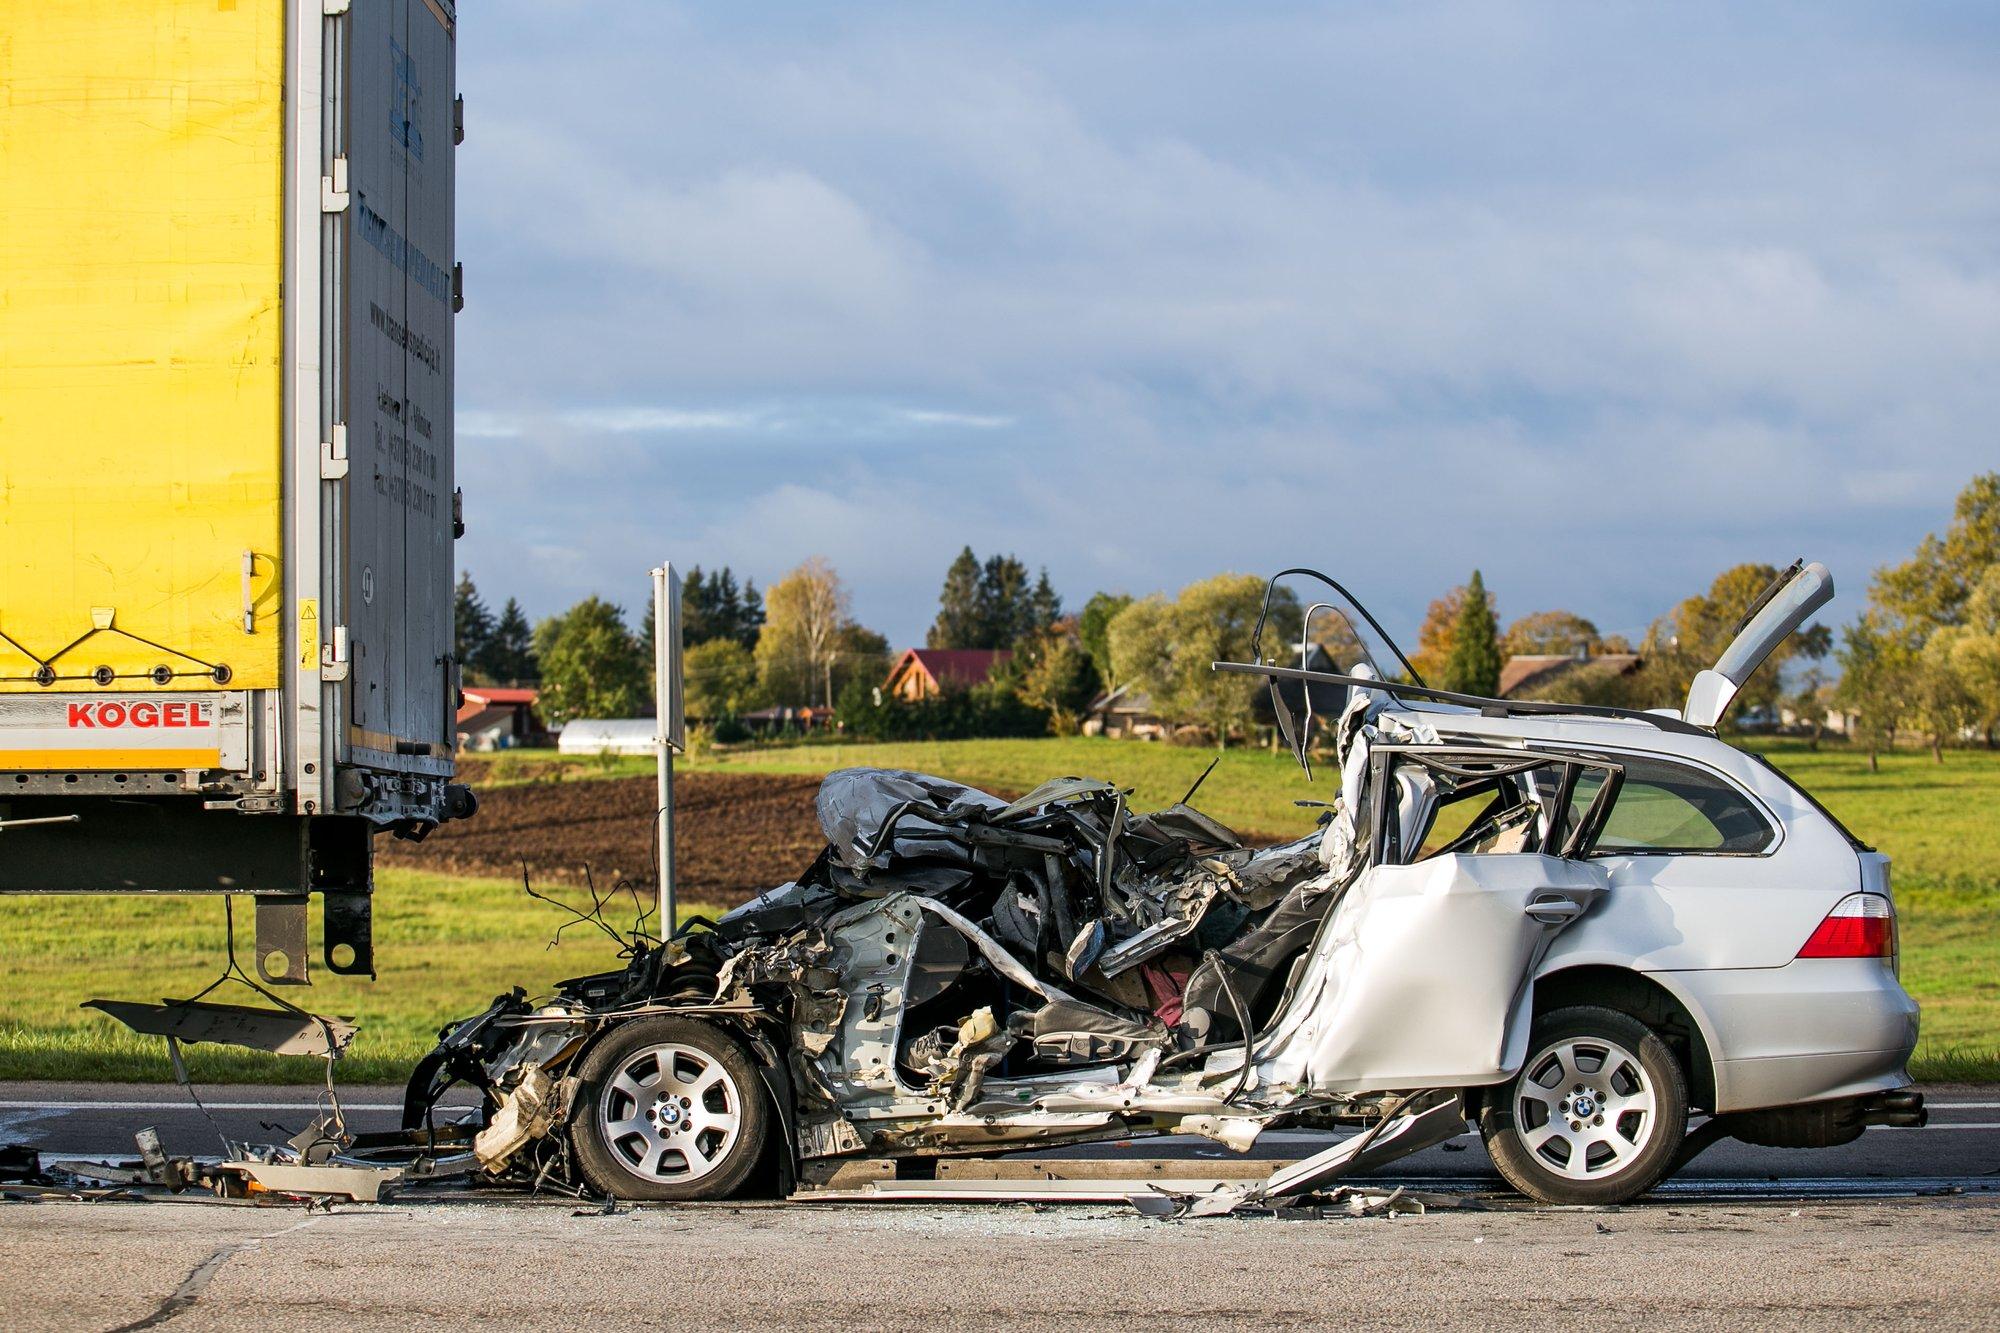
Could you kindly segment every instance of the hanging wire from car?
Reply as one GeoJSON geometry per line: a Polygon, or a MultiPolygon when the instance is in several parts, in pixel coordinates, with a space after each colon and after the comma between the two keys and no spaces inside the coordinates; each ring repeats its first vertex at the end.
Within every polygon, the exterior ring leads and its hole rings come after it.
{"type": "MultiPolygon", "coordinates": [[[[344,1115],[333,1080],[333,1066],[343,1051],[325,1017],[300,1008],[255,981],[243,969],[237,957],[234,935],[233,894],[225,894],[225,964],[220,974],[197,994],[171,1003],[191,1006],[232,980],[251,989],[285,1011],[311,1020],[319,1026],[328,1051],[325,1057],[324,1090],[315,1108],[319,1113],[319,1123],[330,1125],[334,1136],[346,1139],[344,1115]]],[[[170,1063],[176,1079],[221,1141],[226,1156],[234,1152],[234,1146],[199,1097],[187,1068],[179,1039],[169,1034],[167,1040],[170,1063]]]]}

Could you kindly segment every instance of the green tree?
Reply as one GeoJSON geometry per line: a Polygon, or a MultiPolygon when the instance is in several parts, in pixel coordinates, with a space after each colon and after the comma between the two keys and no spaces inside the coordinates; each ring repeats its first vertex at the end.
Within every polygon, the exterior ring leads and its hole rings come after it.
{"type": "Polygon", "coordinates": [[[1974,717],[1972,725],[1983,731],[1988,749],[1995,745],[1996,731],[2000,731],[2000,562],[1985,569],[1966,600],[1959,624],[1939,628],[1925,648],[1945,658],[1971,700],[1974,717]]]}
{"type": "Polygon", "coordinates": [[[745,577],[736,615],[736,638],[745,648],[754,650],[766,618],[764,602],[752,578],[745,577]]]}
{"type": "Polygon", "coordinates": [[[752,653],[733,638],[717,637],[685,649],[683,663],[686,711],[690,716],[711,722],[737,716],[755,706],[758,687],[758,669],[752,653]]]}
{"type": "Polygon", "coordinates": [[[1480,572],[1475,569],[1465,590],[1452,631],[1452,642],[1441,677],[1442,688],[1487,697],[1497,694],[1501,662],[1495,613],[1480,572]]]}
{"type": "Polygon", "coordinates": [[[1098,592],[1088,600],[1078,618],[1077,637],[1079,644],[1090,659],[1103,688],[1110,689],[1118,683],[1113,675],[1108,630],[1113,619],[1134,601],[1129,595],[1098,592]]]}
{"type": "Polygon", "coordinates": [[[982,567],[978,597],[979,617],[982,628],[978,642],[969,646],[993,649],[1007,648],[1032,629],[1031,597],[1026,567],[1017,557],[996,555],[988,558],[982,567]]]}
{"type": "Polygon", "coordinates": [[[509,596],[477,663],[481,676],[489,682],[506,685],[531,685],[537,678],[532,631],[523,609],[515,598],[509,596]]]}
{"type": "Polygon", "coordinates": [[[949,566],[941,591],[939,612],[926,637],[926,646],[935,649],[959,649],[984,647],[985,628],[981,603],[980,564],[970,547],[966,546],[949,566]]]}
{"type": "Polygon", "coordinates": [[[462,572],[455,589],[454,612],[454,658],[474,676],[483,674],[481,664],[487,655],[495,628],[493,616],[479,595],[470,572],[462,572]]]}
{"type": "Polygon", "coordinates": [[[1083,714],[1100,689],[1100,680],[1090,658],[1073,635],[1054,628],[1026,639],[1015,649],[1015,660],[1022,665],[1018,693],[1022,701],[1048,714],[1050,732],[1061,737],[1078,734],[1083,714]]]}
{"type": "Polygon", "coordinates": [[[1264,581],[1252,575],[1222,574],[1188,586],[1172,603],[1157,595],[1131,603],[1110,622],[1109,639],[1114,678],[1144,690],[1162,717],[1203,725],[1222,747],[1231,733],[1249,723],[1258,682],[1253,677],[1213,671],[1213,661],[1249,659],[1254,628],[1263,603],[1264,581]]]}
{"type": "Polygon", "coordinates": [[[1026,607],[1027,633],[1031,635],[1048,633],[1062,617],[1062,603],[1059,594],[1054,590],[1045,567],[1040,570],[1036,582],[1028,598],[1026,607]]]}
{"type": "Polygon", "coordinates": [[[1564,610],[1548,610],[1522,616],[1511,623],[1501,641],[1502,656],[1525,655],[1569,655],[1598,644],[1600,638],[1596,626],[1589,620],[1564,610]]]}
{"type": "Polygon", "coordinates": [[[746,648],[753,648],[763,619],[761,603],[752,581],[747,580],[740,589],[733,572],[727,565],[704,573],[698,565],[689,569],[682,585],[682,625],[684,646],[688,648],[718,638],[730,638],[746,648]]]}
{"type": "Polygon", "coordinates": [[[832,672],[834,698],[839,699],[850,681],[861,681],[872,687],[884,682],[893,663],[886,636],[850,621],[843,625],[837,637],[832,672]]]}
{"type": "Polygon", "coordinates": [[[1909,685],[1913,719],[1926,730],[1934,762],[1943,763],[1943,747],[1947,741],[1953,741],[1980,719],[1980,703],[1961,675],[1952,654],[1954,627],[1937,630],[1914,655],[1909,685]]]}
{"type": "Polygon", "coordinates": [[[1828,676],[1821,668],[1814,665],[1800,674],[1787,701],[1798,726],[1807,729],[1809,736],[1809,748],[1817,752],[1823,739],[1827,710],[1828,676]]]}
{"type": "Polygon", "coordinates": [[[1943,535],[1927,535],[1909,561],[1878,571],[1869,597],[1877,610],[1897,625],[1923,637],[1936,628],[1961,622],[1965,605],[1986,571],[2000,562],[2000,471],[1976,475],[1956,498],[1953,521],[1943,535]]]}
{"type": "Polygon", "coordinates": [[[541,669],[540,707],[546,719],[559,724],[579,718],[619,718],[637,715],[646,700],[647,671],[638,640],[626,626],[621,608],[592,595],[558,616],[544,620],[535,631],[535,653],[541,669]]]}
{"type": "Polygon", "coordinates": [[[1866,748],[1871,771],[1879,771],[1878,752],[1884,748],[1893,748],[1895,736],[1911,706],[1910,683],[1915,667],[1914,654],[1902,635],[1884,628],[1879,614],[1866,612],[1845,631],[1838,657],[1843,671],[1834,696],[1843,709],[1854,716],[1853,739],[1866,748]]]}

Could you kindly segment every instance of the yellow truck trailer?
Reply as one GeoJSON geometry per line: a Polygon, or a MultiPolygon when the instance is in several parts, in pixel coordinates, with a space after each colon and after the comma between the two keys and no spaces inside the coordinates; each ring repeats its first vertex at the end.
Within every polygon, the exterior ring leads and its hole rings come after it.
{"type": "Polygon", "coordinates": [[[447,0],[40,0],[9,6],[0,22],[0,892],[248,892],[258,895],[259,965],[269,980],[306,981],[306,894],[326,895],[325,961],[336,971],[369,972],[370,839],[382,831],[416,835],[472,807],[452,778],[458,676],[451,625],[453,542],[459,530],[453,453],[454,151],[463,124],[455,88],[455,12],[447,0]]]}

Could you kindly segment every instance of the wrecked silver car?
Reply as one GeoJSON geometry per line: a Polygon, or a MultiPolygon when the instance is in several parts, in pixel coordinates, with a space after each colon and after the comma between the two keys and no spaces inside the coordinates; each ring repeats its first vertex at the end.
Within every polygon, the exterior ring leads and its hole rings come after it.
{"type": "Polygon", "coordinates": [[[1311,835],[1256,849],[1189,803],[1141,813],[1110,783],[1064,777],[1011,802],[939,777],[870,768],[830,774],[816,800],[827,847],[800,879],[664,941],[633,938],[624,970],[574,980],[533,1004],[519,992],[449,1029],[412,1080],[405,1127],[423,1131],[443,1090],[467,1082],[485,1093],[475,1152],[490,1173],[563,1179],[621,1198],[683,1200],[728,1197],[766,1176],[781,1189],[841,1158],[895,1159],[913,1175],[936,1157],[1151,1134],[1194,1134],[1243,1150],[1275,1125],[1360,1130],[1233,1199],[1286,1197],[1477,1128],[1507,1181],[1544,1201],[1604,1204],[1634,1197],[1723,1133],[1791,1147],[1844,1142],[1868,1123],[1913,1123],[1922,1113],[1902,1070],[1915,1038],[1915,1007],[1895,980],[1894,933],[1856,924],[1893,920],[1885,864],[1773,768],[1716,738],[1720,710],[1772,647],[1832,594],[1823,568],[1797,566],[1747,616],[1744,636],[1696,685],[1690,716],[1470,698],[1430,688],[1332,579],[1310,574],[1303,595],[1274,581],[1254,662],[1217,665],[1267,678],[1275,720],[1303,766],[1330,761],[1339,785],[1311,835]]]}

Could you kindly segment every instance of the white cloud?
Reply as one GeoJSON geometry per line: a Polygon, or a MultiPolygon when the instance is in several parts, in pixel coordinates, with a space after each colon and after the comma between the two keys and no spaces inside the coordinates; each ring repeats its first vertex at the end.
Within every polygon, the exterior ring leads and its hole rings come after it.
{"type": "Polygon", "coordinates": [[[944,562],[963,542],[1043,561],[1076,601],[1098,585],[1173,587],[1217,568],[1347,559],[1403,614],[1479,563],[1513,610],[1568,603],[1609,623],[1636,623],[1734,559],[1834,554],[1847,593],[1946,515],[1952,490],[1991,459],[2000,314],[2000,79],[1936,13],[1688,6],[1668,17],[1472,3],[1385,10],[976,11],[894,7],[803,12],[765,23],[715,8],[608,10],[588,24],[521,2],[466,24],[460,56],[472,123],[461,157],[461,248],[476,294],[459,325],[464,472],[488,451],[539,471],[483,480],[470,555],[564,523],[591,556],[566,574],[527,572],[544,603],[575,596],[604,571],[649,563],[661,525],[767,578],[819,548],[850,570],[864,615],[904,639],[926,622],[944,562]],[[551,481],[593,497],[556,521],[551,481]]]}

